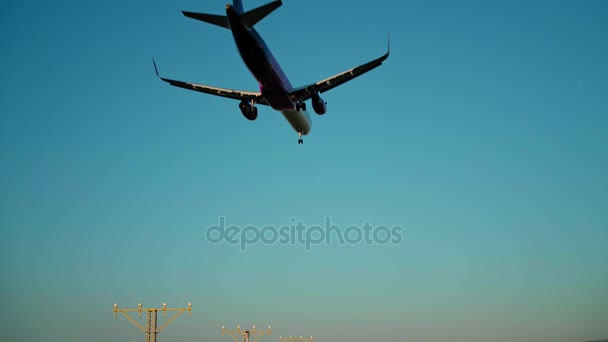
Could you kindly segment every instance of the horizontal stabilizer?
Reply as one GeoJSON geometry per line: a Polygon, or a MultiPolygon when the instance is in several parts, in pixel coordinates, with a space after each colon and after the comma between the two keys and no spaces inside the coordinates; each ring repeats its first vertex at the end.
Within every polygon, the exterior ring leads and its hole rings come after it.
{"type": "Polygon", "coordinates": [[[241,15],[244,24],[249,27],[253,27],[256,23],[260,21],[275,10],[282,5],[282,0],[277,0],[249,11],[241,15]]]}
{"type": "MultiPolygon", "coordinates": [[[[240,15],[242,22],[248,27],[252,27],[283,4],[281,0],[277,0],[254,9],[240,15]]],[[[230,29],[230,25],[226,16],[185,11],[181,11],[185,16],[215,25],[225,28],[230,29]]]]}
{"type": "Polygon", "coordinates": [[[205,22],[225,28],[230,29],[228,20],[226,16],[209,14],[184,11],[183,11],[182,12],[185,16],[205,22]]]}

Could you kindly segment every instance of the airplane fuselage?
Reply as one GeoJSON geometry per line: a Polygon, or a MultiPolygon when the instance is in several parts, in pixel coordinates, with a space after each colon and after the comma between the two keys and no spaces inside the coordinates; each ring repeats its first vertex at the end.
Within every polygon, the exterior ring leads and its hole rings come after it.
{"type": "Polygon", "coordinates": [[[309,113],[304,109],[296,110],[296,101],[290,97],[289,92],[293,87],[265,42],[254,28],[246,26],[239,17],[238,9],[227,3],[226,8],[227,18],[237,47],[242,59],[259,84],[261,94],[272,108],[281,112],[293,128],[299,133],[305,135],[309,133],[311,126],[311,121],[309,113]]]}

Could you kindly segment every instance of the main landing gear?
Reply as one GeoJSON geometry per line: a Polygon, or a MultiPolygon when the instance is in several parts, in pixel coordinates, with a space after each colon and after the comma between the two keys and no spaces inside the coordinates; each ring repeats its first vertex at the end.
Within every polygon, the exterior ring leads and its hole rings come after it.
{"type": "Polygon", "coordinates": [[[306,109],[306,103],[304,102],[296,102],[296,111],[300,111],[301,110],[305,111],[306,109]]]}
{"type": "Polygon", "coordinates": [[[303,132],[298,132],[299,135],[298,144],[303,144],[302,133],[303,132]]]}

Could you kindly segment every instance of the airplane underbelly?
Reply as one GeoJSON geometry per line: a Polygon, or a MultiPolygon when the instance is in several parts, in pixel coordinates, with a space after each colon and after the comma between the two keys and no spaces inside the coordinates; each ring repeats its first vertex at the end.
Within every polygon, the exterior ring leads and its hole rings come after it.
{"type": "Polygon", "coordinates": [[[300,132],[304,135],[306,135],[310,132],[311,126],[311,121],[309,113],[306,111],[285,110],[281,112],[296,132],[300,132]]]}
{"type": "Polygon", "coordinates": [[[280,111],[292,110],[294,108],[294,104],[290,97],[288,95],[274,94],[269,96],[268,95],[264,96],[269,105],[274,109],[280,111]]]}
{"type": "Polygon", "coordinates": [[[260,92],[261,90],[262,95],[273,109],[280,111],[289,110],[294,110],[295,105],[288,93],[283,87],[276,85],[277,80],[273,77],[266,74],[267,78],[261,81],[260,92]]]}

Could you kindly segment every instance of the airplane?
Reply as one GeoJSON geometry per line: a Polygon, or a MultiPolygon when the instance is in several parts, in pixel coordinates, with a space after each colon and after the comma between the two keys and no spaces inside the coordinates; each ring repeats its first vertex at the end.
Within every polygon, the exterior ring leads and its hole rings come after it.
{"type": "Polygon", "coordinates": [[[282,0],[277,0],[248,11],[244,11],[242,0],[233,0],[233,4],[225,4],[226,15],[219,15],[182,11],[184,16],[222,27],[231,30],[236,45],[242,59],[259,84],[259,92],[228,89],[186,82],[160,77],[156,64],[153,58],[156,75],[162,80],[174,86],[241,101],[239,107],[244,117],[251,121],[256,120],[258,113],[256,104],[266,105],[277,111],[281,112],[292,127],[299,135],[298,144],[303,144],[303,135],[307,135],[311,128],[311,119],[305,101],[310,99],[314,112],[319,115],[325,114],[327,110],[327,103],[321,98],[320,94],[347,82],[381,65],[390,55],[390,40],[385,54],[374,60],[312,84],[294,88],[264,41],[254,27],[255,24],[282,5],[282,0]]]}

